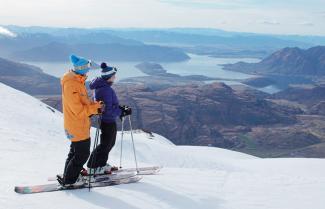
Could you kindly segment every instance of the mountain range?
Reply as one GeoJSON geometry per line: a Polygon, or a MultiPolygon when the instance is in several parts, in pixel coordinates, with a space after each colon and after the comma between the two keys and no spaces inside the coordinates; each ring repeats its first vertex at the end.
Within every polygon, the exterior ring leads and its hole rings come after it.
{"type": "Polygon", "coordinates": [[[66,61],[72,53],[98,60],[123,61],[151,61],[170,62],[183,61],[189,59],[189,56],[177,49],[165,47],[150,45],[128,45],[116,43],[106,44],[97,44],[93,43],[85,44],[74,44],[74,45],[56,42],[52,42],[43,46],[36,47],[21,51],[17,51],[12,54],[11,57],[19,60],[28,61],[40,61],[45,62],[66,61]]]}
{"type": "Polygon", "coordinates": [[[224,65],[224,69],[229,70],[238,71],[247,73],[264,74],[269,74],[288,75],[293,76],[297,75],[310,76],[325,76],[325,46],[317,46],[305,50],[296,47],[292,48],[285,48],[278,51],[265,58],[261,62],[257,63],[247,63],[241,62],[234,64],[228,64],[224,65]]]}
{"type": "Polygon", "coordinates": [[[47,33],[18,33],[16,37],[6,36],[0,35],[0,56],[12,59],[28,61],[66,61],[71,53],[78,53],[84,56],[88,56],[92,59],[100,59],[116,61],[159,61],[168,62],[183,61],[190,58],[182,51],[178,49],[169,47],[145,44],[139,41],[123,38],[103,32],[91,32],[79,34],[75,34],[73,28],[68,35],[54,35],[47,33]]]}
{"type": "MultiPolygon", "coordinates": [[[[314,36],[285,36],[266,34],[243,33],[226,31],[215,29],[189,28],[153,29],[134,29],[94,28],[89,29],[73,28],[62,28],[40,27],[35,26],[29,27],[23,27],[11,25],[2,26],[18,36],[2,42],[0,34],[0,47],[1,45],[0,56],[8,57],[14,52],[28,50],[32,48],[44,46],[52,42],[56,42],[70,45],[87,44],[120,44],[129,46],[140,45],[153,44],[157,46],[177,48],[183,52],[220,57],[254,57],[263,58],[275,51],[285,47],[296,47],[307,48],[312,46],[325,44],[325,38],[314,36]]],[[[121,53],[119,59],[126,60],[121,53]]],[[[148,61],[157,61],[157,59],[148,61]]],[[[147,60],[138,60],[142,62],[147,60]]]]}

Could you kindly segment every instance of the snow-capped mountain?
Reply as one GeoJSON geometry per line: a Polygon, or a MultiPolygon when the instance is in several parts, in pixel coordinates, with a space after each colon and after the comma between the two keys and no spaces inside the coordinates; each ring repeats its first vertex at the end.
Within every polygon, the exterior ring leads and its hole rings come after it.
{"type": "MultiPolygon", "coordinates": [[[[87,189],[27,195],[20,195],[14,192],[14,185],[45,184],[48,177],[62,172],[65,159],[68,152],[69,142],[64,135],[62,114],[54,110],[32,97],[0,83],[0,133],[1,137],[0,156],[1,173],[0,184],[0,208],[21,209],[67,209],[76,208],[80,209],[115,208],[131,209],[178,208],[195,209],[199,208],[242,209],[304,209],[308,208],[319,209],[324,208],[325,202],[325,159],[262,159],[236,152],[210,147],[176,146],[167,139],[156,134],[150,135],[141,131],[135,131],[135,143],[139,165],[160,165],[164,167],[158,175],[144,176],[139,183],[109,187],[93,188],[90,193],[87,189]]],[[[130,139],[130,135],[127,131],[124,138],[123,153],[123,167],[134,167],[133,156],[130,139]]],[[[112,164],[118,165],[120,153],[120,133],[118,133],[118,139],[109,159],[112,164]]],[[[94,128],[91,135],[95,135],[94,128]]]]}
{"type": "Polygon", "coordinates": [[[0,26],[0,36],[3,35],[1,36],[11,37],[15,37],[18,35],[16,34],[4,27],[0,26]]]}

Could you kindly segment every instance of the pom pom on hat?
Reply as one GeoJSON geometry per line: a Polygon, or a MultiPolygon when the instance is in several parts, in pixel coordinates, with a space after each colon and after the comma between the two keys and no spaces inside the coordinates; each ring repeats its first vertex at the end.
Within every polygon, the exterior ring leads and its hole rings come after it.
{"type": "Polygon", "coordinates": [[[115,67],[111,67],[107,66],[108,65],[104,62],[102,63],[101,64],[101,69],[102,69],[101,73],[101,77],[106,80],[110,79],[112,76],[116,74],[117,70],[115,67]]]}
{"type": "Polygon", "coordinates": [[[107,64],[105,62],[101,63],[101,66],[99,66],[103,69],[107,68],[107,64]]]}

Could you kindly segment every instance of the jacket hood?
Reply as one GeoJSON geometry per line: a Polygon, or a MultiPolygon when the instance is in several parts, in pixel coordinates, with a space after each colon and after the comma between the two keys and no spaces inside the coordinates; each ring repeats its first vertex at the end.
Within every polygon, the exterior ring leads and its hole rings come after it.
{"type": "Polygon", "coordinates": [[[86,76],[78,75],[72,71],[68,71],[70,72],[65,73],[63,77],[61,78],[61,82],[62,86],[65,82],[71,81],[74,81],[82,83],[86,83],[85,82],[87,78],[86,76]]]}
{"type": "Polygon", "coordinates": [[[107,82],[107,80],[102,79],[104,78],[98,77],[91,81],[89,85],[90,89],[94,90],[95,89],[101,88],[107,86],[111,86],[111,84],[107,82]]]}

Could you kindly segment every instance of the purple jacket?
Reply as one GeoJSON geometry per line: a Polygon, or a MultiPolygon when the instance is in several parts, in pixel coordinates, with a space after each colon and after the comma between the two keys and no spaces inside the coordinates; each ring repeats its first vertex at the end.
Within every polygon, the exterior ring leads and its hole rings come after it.
{"type": "Polygon", "coordinates": [[[89,85],[90,89],[95,90],[95,97],[96,101],[103,101],[105,104],[105,110],[103,113],[102,117],[102,121],[106,122],[107,123],[115,122],[117,117],[121,115],[121,111],[119,107],[119,102],[115,92],[111,87],[111,84],[109,83],[105,80],[100,77],[96,78],[97,79],[92,80],[90,84],[89,85]]]}

